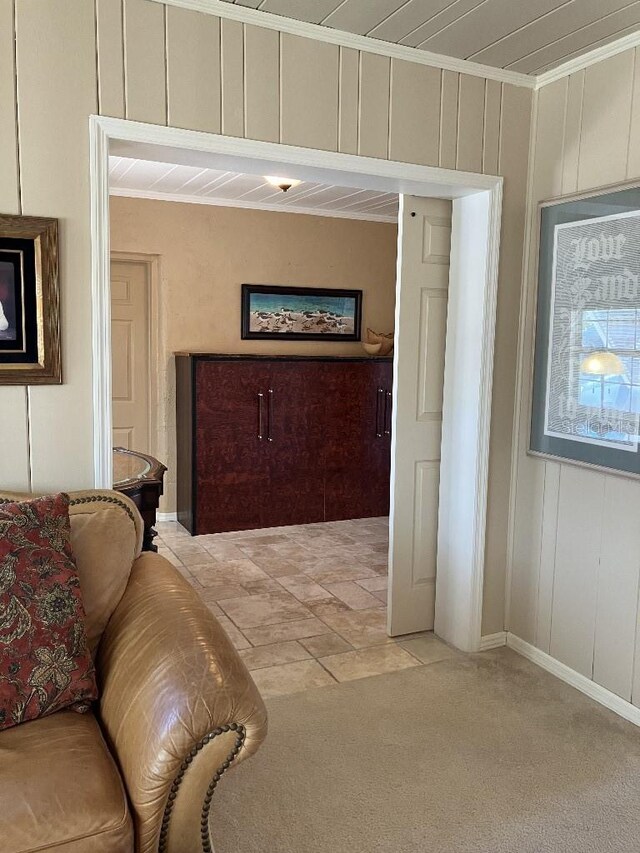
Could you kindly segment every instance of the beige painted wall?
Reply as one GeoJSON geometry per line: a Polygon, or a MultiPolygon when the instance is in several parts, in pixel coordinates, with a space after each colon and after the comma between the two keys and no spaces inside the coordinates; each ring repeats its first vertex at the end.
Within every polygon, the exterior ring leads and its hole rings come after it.
{"type": "Polygon", "coordinates": [[[158,426],[158,453],[168,465],[162,511],[175,512],[176,463],[174,351],[194,350],[227,353],[364,355],[360,343],[300,341],[296,342],[246,341],[240,340],[240,295],[242,283],[296,285],[363,289],[363,326],[382,331],[393,331],[397,226],[392,224],[305,215],[117,197],[111,197],[111,251],[158,255],[160,268],[159,309],[160,343],[157,368],[161,387],[159,411],[152,413],[152,423],[158,426]]]}
{"type": "Polygon", "coordinates": [[[511,631],[601,685],[640,706],[640,646],[638,596],[640,573],[640,481],[527,457],[534,324],[536,231],[536,210],[538,201],[640,177],[640,57],[638,51],[630,50],[542,88],[537,95],[537,119],[530,212],[531,244],[522,345],[521,390],[509,627],[511,631]]]}
{"type": "Polygon", "coordinates": [[[0,424],[4,451],[0,461],[0,482],[7,487],[42,489],[87,486],[93,483],[88,115],[94,113],[290,144],[505,176],[490,468],[484,633],[502,629],[517,333],[532,92],[528,89],[374,55],[143,0],[0,0],[0,101],[5,105],[0,130],[0,210],[61,217],[64,386],[0,389],[0,424]]]}

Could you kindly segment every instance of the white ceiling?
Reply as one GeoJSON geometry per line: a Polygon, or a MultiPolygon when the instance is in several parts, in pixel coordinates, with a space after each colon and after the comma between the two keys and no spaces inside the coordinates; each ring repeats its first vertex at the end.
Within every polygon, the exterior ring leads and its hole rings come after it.
{"type": "Polygon", "coordinates": [[[110,194],[194,203],[242,207],[388,222],[396,222],[398,214],[398,196],[392,193],[327,185],[306,181],[284,193],[270,185],[263,176],[117,156],[110,156],[109,183],[110,194]]]}
{"type": "Polygon", "coordinates": [[[640,29],[640,0],[224,0],[231,3],[356,34],[363,35],[436,53],[529,74],[539,74],[591,50],[640,29]]]}

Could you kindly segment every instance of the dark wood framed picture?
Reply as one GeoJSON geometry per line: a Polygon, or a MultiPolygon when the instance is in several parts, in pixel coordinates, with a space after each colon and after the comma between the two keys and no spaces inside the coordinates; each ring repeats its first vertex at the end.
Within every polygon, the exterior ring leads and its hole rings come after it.
{"type": "Polygon", "coordinates": [[[242,320],[241,339],[271,340],[276,339],[360,341],[361,337],[362,291],[341,289],[242,284],[242,320]]]}
{"type": "Polygon", "coordinates": [[[0,384],[28,385],[37,384],[60,384],[61,378],[60,329],[58,267],[58,226],[57,219],[8,215],[0,215],[0,384]]]}

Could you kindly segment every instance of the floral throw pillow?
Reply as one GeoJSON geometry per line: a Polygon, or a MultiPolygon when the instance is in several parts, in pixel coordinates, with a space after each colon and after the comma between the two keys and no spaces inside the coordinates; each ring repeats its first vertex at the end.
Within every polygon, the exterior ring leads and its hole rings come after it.
{"type": "Polygon", "coordinates": [[[85,616],[76,568],[70,542],[69,498],[65,493],[24,502],[0,504],[0,730],[69,707],[81,712],[88,710],[91,701],[97,698],[95,675],[84,626],[85,616]]]}

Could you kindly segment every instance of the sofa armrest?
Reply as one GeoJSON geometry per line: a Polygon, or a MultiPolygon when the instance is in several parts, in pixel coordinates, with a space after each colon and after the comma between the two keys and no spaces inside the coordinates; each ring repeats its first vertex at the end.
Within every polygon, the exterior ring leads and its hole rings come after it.
{"type": "Polygon", "coordinates": [[[157,554],[144,553],[135,561],[126,591],[107,626],[98,650],[97,669],[101,689],[99,717],[125,780],[136,827],[136,852],[147,853],[151,851],[189,853],[212,849],[208,831],[209,806],[217,782],[226,769],[256,751],[266,734],[266,710],[250,675],[220,625],[191,586],[169,562],[157,554]]]}

